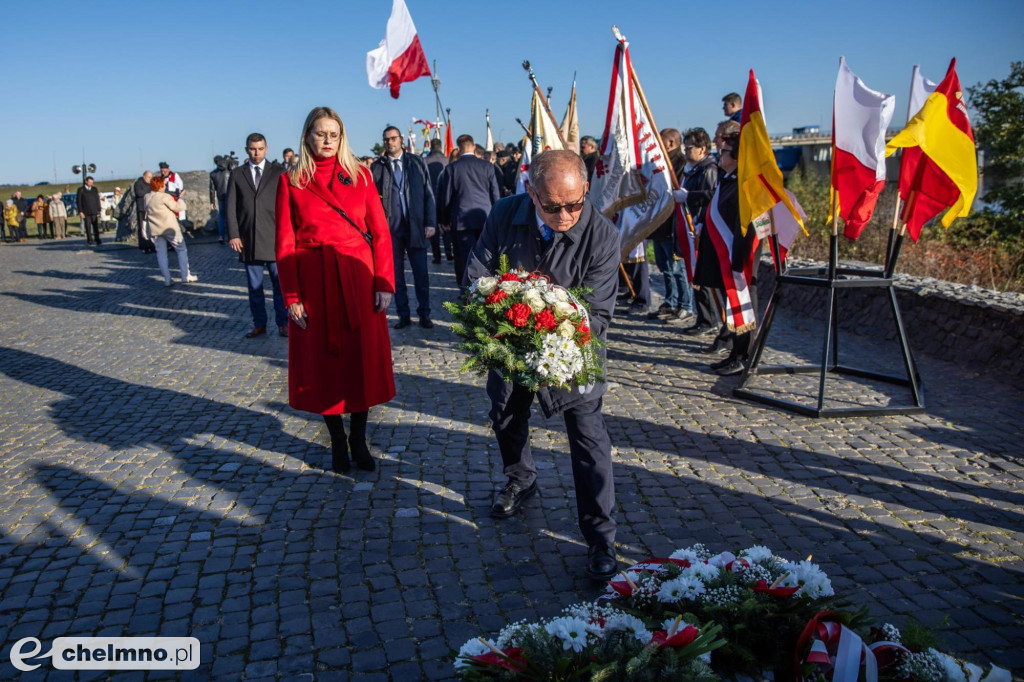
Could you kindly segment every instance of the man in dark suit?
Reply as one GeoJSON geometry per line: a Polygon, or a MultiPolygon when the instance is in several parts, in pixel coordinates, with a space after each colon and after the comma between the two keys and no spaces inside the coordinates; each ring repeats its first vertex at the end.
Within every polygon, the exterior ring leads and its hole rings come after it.
{"type": "MultiPolygon", "coordinates": [[[[432,187],[436,198],[438,195],[439,179],[449,162],[443,151],[443,145],[441,139],[432,139],[430,143],[430,152],[425,158],[431,179],[432,187]]],[[[448,261],[453,260],[452,239],[449,230],[440,229],[430,238],[433,254],[433,264],[441,264],[441,245],[443,241],[445,254],[448,261]]]]}
{"type": "MultiPolygon", "coordinates": [[[[604,359],[607,333],[614,309],[620,256],[618,229],[588,201],[585,163],[573,151],[545,151],[533,159],[529,192],[500,200],[492,210],[468,264],[467,276],[475,278],[496,273],[501,255],[507,256],[511,266],[542,273],[562,287],[588,289],[585,299],[590,309],[590,329],[602,343],[599,352],[604,359]]],[[[606,580],[616,573],[614,502],[611,444],[602,413],[604,382],[585,390],[540,389],[536,394],[547,417],[562,413],[566,425],[580,527],[589,547],[586,571],[593,579],[606,580]]],[[[529,419],[535,393],[518,384],[505,382],[500,373],[491,371],[486,390],[491,401],[491,418],[508,481],[496,496],[490,512],[501,519],[510,516],[537,490],[537,473],[530,448],[529,419]]]]}
{"type": "Polygon", "coordinates": [[[435,197],[426,163],[422,157],[404,152],[402,134],[395,126],[388,126],[383,133],[385,153],[372,163],[371,172],[382,202],[392,236],[395,278],[395,303],[399,319],[393,328],[401,329],[411,325],[411,315],[405,277],[405,259],[407,255],[413,274],[420,326],[430,329],[434,326],[430,318],[429,285],[427,266],[427,244],[437,229],[435,197]]]}
{"type": "Polygon", "coordinates": [[[85,179],[84,185],[78,189],[76,201],[83,231],[86,235],[88,244],[93,246],[94,240],[97,246],[101,245],[99,226],[99,219],[101,211],[101,203],[98,189],[94,185],[94,178],[90,176],[85,179]]]}
{"type": "Polygon", "coordinates": [[[471,135],[460,135],[457,139],[460,155],[459,159],[450,166],[441,177],[438,193],[440,223],[450,226],[453,233],[456,283],[460,286],[468,286],[469,282],[464,281],[466,263],[481,233],[492,207],[501,197],[493,167],[489,162],[475,156],[476,145],[471,135]]]}
{"type": "Polygon", "coordinates": [[[230,174],[225,209],[229,246],[240,254],[239,259],[246,267],[249,299],[254,328],[244,336],[250,339],[265,334],[268,319],[263,285],[264,269],[269,272],[273,293],[275,320],[280,336],[288,336],[288,316],[279,282],[276,261],[275,240],[276,236],[275,209],[277,185],[283,173],[283,167],[266,161],[267,144],[265,137],[259,133],[251,133],[246,140],[246,152],[248,156],[247,162],[230,174]]]}

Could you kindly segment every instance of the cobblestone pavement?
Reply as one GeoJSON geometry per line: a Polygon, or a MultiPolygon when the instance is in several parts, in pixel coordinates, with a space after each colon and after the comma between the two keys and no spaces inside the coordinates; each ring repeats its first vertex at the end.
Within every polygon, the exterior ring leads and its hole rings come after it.
{"type": "MultiPolygon", "coordinates": [[[[0,678],[15,675],[7,657],[12,642],[30,635],[48,643],[62,635],[192,635],[202,642],[202,666],[185,679],[406,680],[450,678],[449,654],[471,636],[494,633],[508,621],[548,616],[601,590],[582,576],[586,552],[576,525],[570,465],[561,420],[534,416],[540,492],[517,517],[498,522],[487,515],[490,499],[501,478],[481,378],[457,372],[461,361],[439,302],[455,294],[450,263],[431,267],[437,328],[392,332],[398,398],[371,413],[371,438],[379,471],[340,477],[324,471],[327,437],[319,417],[286,406],[286,339],[242,339],[250,324],[243,273],[232,252],[216,244],[195,244],[188,250],[200,282],[164,289],[153,258],[127,248],[86,249],[81,239],[65,242],[0,246],[0,386],[5,418],[0,421],[0,678]]],[[[699,540],[718,551],[762,543],[796,559],[812,553],[842,593],[901,624],[908,615],[938,626],[946,648],[1024,669],[1021,424],[1024,420],[1022,389],[933,358],[920,358],[929,410],[923,416],[814,420],[733,399],[735,380],[707,372],[708,359],[676,327],[624,316],[612,325],[607,420],[615,447],[620,553],[624,560],[664,554],[699,540]]],[[[781,349],[803,356],[821,345],[812,322],[791,315],[772,337],[781,349]]],[[[857,337],[843,342],[857,361],[878,362],[894,350],[857,337]]],[[[853,382],[839,394],[871,397],[871,386],[853,382]]],[[[62,678],[46,665],[25,679],[62,678]]]]}

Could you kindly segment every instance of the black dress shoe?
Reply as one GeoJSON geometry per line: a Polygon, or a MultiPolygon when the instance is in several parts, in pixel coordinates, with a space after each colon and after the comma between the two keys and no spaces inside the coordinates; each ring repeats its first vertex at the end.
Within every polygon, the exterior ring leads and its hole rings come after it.
{"type": "Polygon", "coordinates": [[[442,262],[440,257],[435,257],[432,259],[432,263],[435,264],[439,264],[442,262]]]}
{"type": "Polygon", "coordinates": [[[730,348],[721,345],[716,342],[711,344],[711,345],[700,349],[700,353],[708,355],[725,355],[731,352],[730,348]]]}
{"type": "Polygon", "coordinates": [[[419,321],[420,326],[426,329],[430,329],[434,327],[434,324],[429,317],[421,317],[419,321]]]}
{"type": "Polygon", "coordinates": [[[614,546],[603,543],[598,543],[589,547],[586,571],[588,576],[595,580],[608,580],[615,576],[618,571],[618,562],[615,555],[614,546]]]}
{"type": "Polygon", "coordinates": [[[397,323],[392,327],[395,329],[403,329],[411,325],[411,318],[406,316],[404,317],[400,317],[397,323]]]}
{"type": "Polygon", "coordinates": [[[491,515],[498,518],[505,518],[514,514],[521,506],[523,501],[534,494],[537,489],[537,483],[535,479],[530,485],[524,488],[517,482],[509,481],[497,494],[491,508],[491,515]]]}
{"type": "Polygon", "coordinates": [[[718,375],[723,376],[737,375],[743,372],[745,368],[745,363],[742,358],[736,357],[727,364],[714,370],[718,375]]]}
{"type": "Polygon", "coordinates": [[[712,370],[716,370],[729,364],[735,359],[731,354],[730,356],[718,361],[711,364],[710,367],[712,370]]]}
{"type": "Polygon", "coordinates": [[[715,331],[714,327],[707,325],[693,325],[695,326],[688,327],[682,330],[682,333],[689,336],[703,336],[715,331]]]}

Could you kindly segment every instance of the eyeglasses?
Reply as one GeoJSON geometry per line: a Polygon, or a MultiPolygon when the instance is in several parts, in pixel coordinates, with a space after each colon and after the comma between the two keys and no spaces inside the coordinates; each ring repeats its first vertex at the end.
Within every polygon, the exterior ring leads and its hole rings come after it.
{"type": "Polygon", "coordinates": [[[313,131],[311,134],[317,139],[321,141],[336,141],[340,139],[340,134],[332,132],[328,133],[328,132],[313,131]]]}
{"type": "Polygon", "coordinates": [[[559,214],[564,208],[569,214],[578,213],[582,209],[585,199],[585,193],[578,201],[566,204],[556,205],[552,205],[540,204],[540,208],[544,213],[553,214],[559,214]]]}

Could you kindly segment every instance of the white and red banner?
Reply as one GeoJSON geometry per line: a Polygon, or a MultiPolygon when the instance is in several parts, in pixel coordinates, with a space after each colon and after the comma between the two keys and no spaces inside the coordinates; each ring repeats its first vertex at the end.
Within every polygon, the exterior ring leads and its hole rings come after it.
{"type": "Polygon", "coordinates": [[[546,150],[562,150],[564,146],[559,136],[559,129],[557,124],[551,116],[547,108],[541,100],[541,96],[538,90],[534,87],[531,105],[531,118],[529,130],[530,135],[524,147],[516,182],[516,194],[523,193],[529,184],[529,170],[534,156],[546,150]]]}
{"type": "MultiPolygon", "coordinates": [[[[725,321],[729,330],[739,334],[755,329],[756,317],[749,290],[750,275],[753,265],[752,261],[744,272],[736,272],[732,270],[733,233],[725,219],[721,216],[718,207],[720,188],[715,191],[706,213],[704,229],[709,230],[709,237],[715,249],[721,269],[725,295],[724,305],[725,321]]],[[[758,240],[753,240],[755,249],[758,240]]]]}
{"type": "Polygon", "coordinates": [[[379,89],[389,88],[392,98],[398,99],[401,83],[412,81],[422,76],[430,76],[431,72],[411,16],[403,0],[394,0],[391,14],[387,23],[385,36],[377,48],[367,53],[367,72],[369,83],[372,87],[379,89]]]}
{"type": "Polygon", "coordinates": [[[606,121],[601,142],[600,156],[595,169],[589,195],[591,202],[620,228],[620,251],[624,258],[655,229],[669,218],[673,209],[671,169],[653,121],[640,93],[639,82],[632,67],[627,41],[617,33],[618,42],[615,52],[606,121]]]}
{"type": "Polygon", "coordinates": [[[871,89],[846,65],[845,58],[841,57],[834,95],[832,188],[837,192],[838,212],[845,222],[844,234],[848,239],[857,240],[871,217],[880,194],[884,188],[886,176],[885,157],[885,134],[894,113],[895,97],[871,89]]]}
{"type": "MultiPolygon", "coordinates": [[[[753,225],[759,239],[771,239],[772,221],[779,241],[780,262],[784,263],[788,253],[797,236],[803,229],[802,225],[798,222],[784,202],[780,201],[769,211],[754,220],[753,225]]],[[[806,222],[806,213],[794,194],[788,188],[785,193],[801,219],[806,222]]]]}

